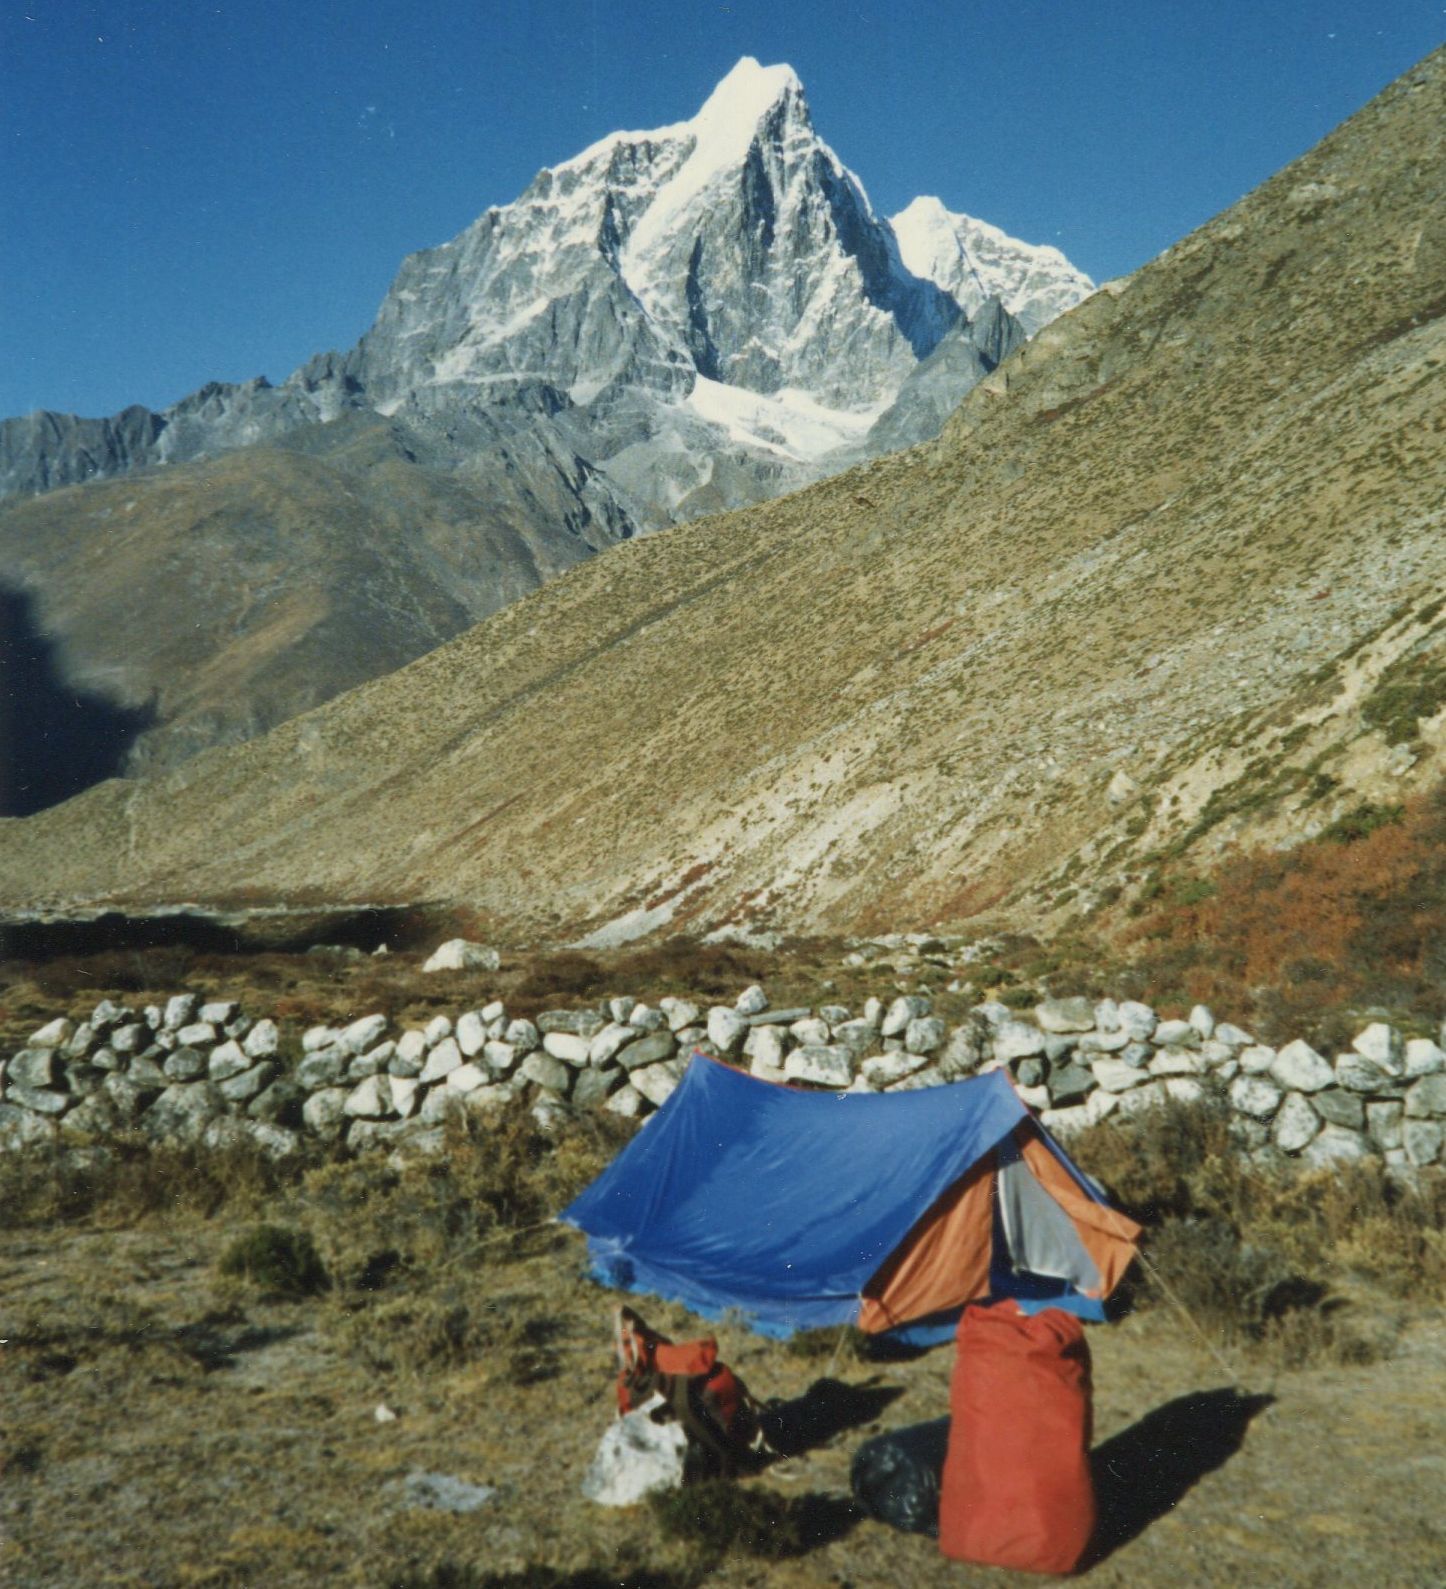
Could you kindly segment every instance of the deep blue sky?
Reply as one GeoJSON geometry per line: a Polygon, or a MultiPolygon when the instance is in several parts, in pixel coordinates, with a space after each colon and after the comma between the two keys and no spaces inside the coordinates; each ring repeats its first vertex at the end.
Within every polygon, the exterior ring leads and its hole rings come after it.
{"type": "Polygon", "coordinates": [[[537,171],[614,128],[644,128],[687,117],[741,54],[793,64],[803,79],[820,133],[863,180],[881,214],[927,192],[1029,240],[1054,242],[1097,280],[1130,271],[1281,167],[1438,44],[1446,33],[1446,0],[1222,0],[1192,5],[1160,0],[530,0],[0,0],[0,416],[45,407],[98,415],[137,401],[159,408],[210,379],[282,378],[318,349],[349,346],[365,330],[404,253],[449,239],[489,205],[510,201],[537,171]]]}

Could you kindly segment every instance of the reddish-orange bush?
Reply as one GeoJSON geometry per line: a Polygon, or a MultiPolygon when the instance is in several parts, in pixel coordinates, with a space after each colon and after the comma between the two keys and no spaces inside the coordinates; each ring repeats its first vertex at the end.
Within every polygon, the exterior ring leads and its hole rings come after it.
{"type": "Polygon", "coordinates": [[[1284,1027],[1331,1006],[1378,1004],[1439,1019],[1446,980],[1446,789],[1404,806],[1398,818],[1374,827],[1364,824],[1285,852],[1248,854],[1220,868],[1208,897],[1158,910],[1131,931],[1132,958],[1151,983],[1189,999],[1204,999],[1284,1027]]]}

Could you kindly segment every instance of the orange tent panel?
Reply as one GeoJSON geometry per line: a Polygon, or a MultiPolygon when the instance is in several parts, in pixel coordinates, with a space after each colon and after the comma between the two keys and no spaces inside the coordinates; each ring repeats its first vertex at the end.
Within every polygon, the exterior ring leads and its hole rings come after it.
{"type": "Polygon", "coordinates": [[[943,1310],[953,1309],[988,1293],[992,1244],[995,1161],[991,1151],[937,1200],[866,1286],[858,1326],[867,1333],[878,1333],[943,1310]]]}

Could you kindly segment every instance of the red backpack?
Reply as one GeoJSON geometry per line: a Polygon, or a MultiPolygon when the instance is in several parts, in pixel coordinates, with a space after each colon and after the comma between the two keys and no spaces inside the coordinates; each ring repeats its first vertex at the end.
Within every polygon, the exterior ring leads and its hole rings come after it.
{"type": "Polygon", "coordinates": [[[617,1394],[620,1415],[637,1409],[658,1394],[683,1425],[692,1444],[704,1451],[725,1471],[757,1445],[759,1429],[756,1405],[743,1382],[719,1359],[716,1339],[710,1338],[676,1344],[648,1326],[632,1308],[622,1306],[615,1313],[615,1336],[619,1368],[617,1394]]]}

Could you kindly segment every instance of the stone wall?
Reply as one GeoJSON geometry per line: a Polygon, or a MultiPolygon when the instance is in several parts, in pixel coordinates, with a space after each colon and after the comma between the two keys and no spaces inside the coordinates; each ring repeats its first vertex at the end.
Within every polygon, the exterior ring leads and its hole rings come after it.
{"type": "Polygon", "coordinates": [[[523,1096],[543,1124],[591,1107],[640,1118],[666,1101],[694,1050],[733,1062],[770,1081],[834,1090],[899,1091],[943,1085],[992,1069],[1006,1067],[1023,1099],[1056,1134],[1173,1100],[1223,1099],[1243,1150],[1295,1156],[1318,1167],[1380,1154],[1390,1165],[1418,1167],[1442,1162],[1446,1129],[1446,1055],[1435,1040],[1404,1037],[1385,1022],[1367,1025],[1348,1050],[1329,1059],[1300,1040],[1272,1049],[1199,1006],[1184,1020],[1162,1020],[1142,1002],[1064,998],[1040,1002],[1028,1018],[994,1002],[979,1005],[953,1026],[936,1016],[926,994],[868,1000],[858,1013],[843,1007],[773,1009],[763,989],[754,985],[729,1006],[701,1007],[687,1000],[614,998],[597,1008],[549,1010],[533,1020],[511,1017],[501,1001],[401,1031],[383,1013],[291,1035],[274,1020],[187,993],[138,1012],[104,1000],[79,1027],[62,1016],[35,1031],[26,1047],[0,1063],[0,1146],[99,1139],[120,1131],[218,1146],[247,1137],[277,1157],[294,1153],[306,1135],[354,1148],[435,1146],[450,1111],[485,1112],[523,1096]]]}

